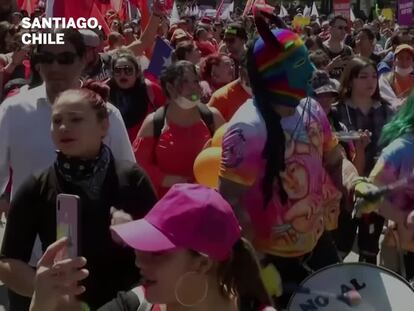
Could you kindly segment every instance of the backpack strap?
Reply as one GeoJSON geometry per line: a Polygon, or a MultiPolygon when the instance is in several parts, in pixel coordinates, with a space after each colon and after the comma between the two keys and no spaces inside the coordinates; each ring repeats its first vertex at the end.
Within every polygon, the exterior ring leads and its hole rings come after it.
{"type": "Polygon", "coordinates": [[[213,137],[215,132],[214,116],[211,110],[205,104],[199,103],[198,106],[199,111],[202,119],[208,128],[210,132],[211,137],[213,137]]]}
{"type": "Polygon", "coordinates": [[[167,106],[163,106],[161,107],[155,111],[153,119],[153,135],[156,140],[161,136],[161,133],[165,123],[165,121],[167,110],[167,106]]]}
{"type": "Polygon", "coordinates": [[[145,294],[142,286],[139,286],[134,288],[130,291],[132,292],[138,297],[140,304],[137,310],[135,311],[151,311],[152,307],[152,303],[151,305],[145,298],[145,294]]]}
{"type": "MultiPolygon", "coordinates": [[[[161,136],[161,133],[165,123],[166,115],[168,106],[162,106],[154,112],[153,123],[153,135],[156,140],[161,136]]],[[[211,136],[213,137],[214,133],[215,133],[214,116],[211,110],[204,104],[201,103],[197,105],[200,113],[201,118],[208,128],[211,136]]]]}

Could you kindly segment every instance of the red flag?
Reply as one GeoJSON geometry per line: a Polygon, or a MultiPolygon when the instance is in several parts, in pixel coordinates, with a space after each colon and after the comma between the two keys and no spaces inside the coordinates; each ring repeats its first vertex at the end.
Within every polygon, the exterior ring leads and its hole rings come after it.
{"type": "Polygon", "coordinates": [[[27,11],[29,15],[33,13],[38,4],[38,0],[18,0],[17,3],[18,8],[21,10],[25,10],[27,11]]]}
{"type": "Polygon", "coordinates": [[[103,15],[105,15],[107,11],[108,11],[114,8],[112,6],[110,2],[111,1],[99,1],[99,0],[95,2],[96,7],[98,8],[103,15]]]}
{"type": "Polygon", "coordinates": [[[105,33],[107,36],[110,32],[110,30],[106,22],[104,17],[96,4],[94,4],[92,8],[91,14],[90,17],[93,17],[97,19],[100,26],[101,24],[102,28],[102,29],[105,33]]]}
{"type": "Polygon", "coordinates": [[[139,8],[141,15],[141,29],[145,29],[149,22],[150,16],[150,7],[148,1],[149,0],[131,0],[130,2],[139,8]]]}
{"type": "Polygon", "coordinates": [[[91,16],[92,9],[94,4],[94,0],[71,1],[63,0],[54,0],[53,7],[53,16],[58,17],[72,18],[76,19],[82,17],[87,18],[91,16]]]}

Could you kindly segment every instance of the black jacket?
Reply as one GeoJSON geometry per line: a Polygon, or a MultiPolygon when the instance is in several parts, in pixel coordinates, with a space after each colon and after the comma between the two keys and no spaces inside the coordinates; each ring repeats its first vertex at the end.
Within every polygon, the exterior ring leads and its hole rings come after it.
{"type": "Polygon", "coordinates": [[[88,259],[87,268],[91,273],[84,283],[87,290],[79,299],[88,303],[93,310],[115,297],[118,291],[130,289],[139,279],[139,272],[134,263],[135,257],[132,249],[119,245],[112,241],[110,229],[111,219],[110,210],[112,206],[131,214],[134,219],[142,218],[152,207],[156,202],[156,194],[148,177],[135,163],[125,162],[115,162],[112,158],[103,185],[101,198],[92,200],[78,187],[65,181],[57,174],[53,166],[39,175],[30,177],[19,189],[12,201],[6,230],[4,236],[1,256],[9,258],[19,259],[25,262],[29,262],[36,235],[39,235],[43,251],[56,240],[56,196],[60,193],[74,194],[79,196],[81,200],[81,241],[80,254],[88,259]]]}

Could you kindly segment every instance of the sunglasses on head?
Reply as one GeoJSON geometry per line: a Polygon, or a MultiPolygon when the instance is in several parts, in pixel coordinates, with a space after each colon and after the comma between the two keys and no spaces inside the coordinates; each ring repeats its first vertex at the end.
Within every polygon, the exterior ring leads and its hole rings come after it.
{"type": "Polygon", "coordinates": [[[114,71],[113,69],[115,75],[120,75],[123,71],[126,75],[130,76],[133,75],[134,70],[133,69],[132,67],[128,66],[118,66],[114,67],[114,71]]]}
{"type": "Polygon", "coordinates": [[[36,53],[33,55],[34,61],[35,63],[46,64],[53,64],[54,61],[57,61],[58,64],[63,65],[69,65],[73,64],[77,56],[77,54],[72,52],[64,52],[56,54],[51,53],[47,52],[38,52],[40,53],[36,53]]]}

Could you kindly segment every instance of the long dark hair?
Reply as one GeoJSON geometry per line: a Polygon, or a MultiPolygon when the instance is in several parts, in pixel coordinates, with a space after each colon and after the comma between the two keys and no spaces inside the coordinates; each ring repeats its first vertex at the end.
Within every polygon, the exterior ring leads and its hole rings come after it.
{"type": "Polygon", "coordinates": [[[233,257],[228,261],[220,264],[218,268],[218,279],[220,288],[223,295],[237,295],[239,299],[239,310],[257,310],[262,306],[270,306],[273,304],[268,294],[261,278],[260,267],[256,257],[254,249],[250,243],[246,239],[240,239],[233,247],[233,257]]]}
{"type": "Polygon", "coordinates": [[[150,101],[145,80],[139,64],[135,57],[127,50],[122,50],[122,49],[113,56],[111,67],[113,71],[116,64],[119,59],[125,59],[133,65],[136,73],[140,73],[139,77],[136,80],[135,85],[131,88],[126,90],[118,87],[113,76],[108,83],[110,90],[109,98],[111,103],[118,106],[120,100],[125,99],[125,95],[131,102],[126,109],[125,113],[122,114],[126,127],[129,128],[143,121],[147,114],[148,108],[150,101]]]}
{"type": "Polygon", "coordinates": [[[264,87],[265,84],[258,73],[253,53],[254,44],[249,46],[247,54],[247,68],[251,86],[254,96],[254,100],[265,122],[267,133],[267,137],[262,156],[266,161],[265,174],[262,181],[262,190],[264,198],[264,206],[265,208],[272,198],[273,194],[273,189],[274,179],[276,178],[278,182],[280,199],[284,205],[287,201],[287,195],[284,189],[280,175],[285,169],[285,138],[283,129],[281,123],[281,117],[273,108],[272,100],[268,92],[264,87]]]}
{"type": "MultiPolygon", "coordinates": [[[[372,67],[376,71],[378,76],[377,69],[375,63],[371,60],[367,58],[361,57],[355,57],[350,60],[345,69],[341,77],[340,81],[341,86],[339,92],[339,101],[342,102],[347,99],[351,97],[352,91],[351,85],[353,80],[357,77],[362,70],[368,67],[372,67]]],[[[372,97],[374,99],[378,101],[382,101],[381,100],[378,81],[376,90],[372,97]]]]}
{"type": "MultiPolygon", "coordinates": [[[[269,294],[268,294],[261,278],[260,266],[257,260],[253,246],[246,240],[242,238],[240,238],[233,247],[232,255],[230,259],[223,262],[218,263],[217,268],[217,276],[219,289],[222,296],[227,298],[236,296],[238,298],[239,310],[246,311],[258,310],[262,306],[272,306],[273,304],[269,294]]],[[[194,251],[191,252],[196,256],[200,256],[200,254],[194,251]]]]}

